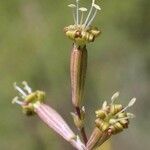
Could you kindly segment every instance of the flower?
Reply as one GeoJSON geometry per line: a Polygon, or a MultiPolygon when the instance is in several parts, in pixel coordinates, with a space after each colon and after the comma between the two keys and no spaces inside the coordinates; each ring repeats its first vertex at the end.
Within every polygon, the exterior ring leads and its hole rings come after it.
{"type": "Polygon", "coordinates": [[[15,97],[12,101],[12,103],[16,103],[20,105],[22,107],[23,113],[25,113],[27,115],[31,115],[35,114],[34,110],[36,105],[40,104],[40,103],[44,102],[45,98],[45,92],[41,91],[38,91],[38,90],[34,92],[32,92],[32,90],[28,85],[26,81],[23,81],[22,84],[24,85],[23,89],[19,87],[15,82],[14,84],[14,88],[19,92],[20,98],[24,101],[20,101],[18,96],[15,97]]]}
{"type": "Polygon", "coordinates": [[[96,116],[96,124],[100,129],[103,132],[107,130],[112,134],[115,134],[120,132],[124,130],[123,129],[127,128],[129,123],[129,119],[134,118],[134,115],[130,113],[125,112],[127,108],[133,106],[136,100],[136,98],[132,98],[129,103],[126,107],[124,107],[120,104],[115,104],[114,101],[118,98],[119,94],[118,92],[114,94],[111,99],[111,103],[109,106],[105,101],[103,104],[102,108],[98,110],[95,112],[96,116]]]}
{"type": "Polygon", "coordinates": [[[14,87],[19,93],[19,94],[23,101],[20,101],[18,96],[13,99],[12,102],[12,103],[16,103],[22,107],[23,111],[26,115],[30,115],[37,114],[40,119],[45,123],[47,124],[47,126],[54,130],[57,133],[61,136],[67,141],[71,144],[77,149],[80,150],[84,150],[85,148],[84,144],[80,141],[79,137],[75,135],[63,118],[62,118],[58,112],[57,112],[52,108],[46,104],[44,104],[45,98],[45,93],[42,91],[38,91],[32,92],[32,89],[28,86],[27,82],[24,81],[22,84],[24,85],[23,89],[19,87],[16,83],[14,83],[14,87]]]}
{"type": "Polygon", "coordinates": [[[70,38],[72,40],[78,45],[85,45],[86,43],[93,42],[95,39],[100,33],[100,32],[96,27],[92,27],[91,25],[94,19],[95,18],[98,11],[101,10],[100,5],[99,7],[96,3],[95,5],[95,0],[92,0],[91,8],[90,9],[84,21],[84,13],[88,11],[87,8],[83,7],[80,7],[79,9],[79,0],[76,0],[76,5],[74,4],[69,4],[68,7],[72,8],[74,23],[74,25],[70,25],[64,29],[66,36],[70,38]]]}
{"type": "Polygon", "coordinates": [[[87,144],[87,148],[90,149],[94,147],[96,142],[98,145],[99,146],[104,143],[107,139],[109,139],[111,135],[117,134],[121,132],[125,129],[128,128],[129,123],[129,119],[136,117],[131,113],[125,111],[130,107],[133,106],[136,101],[136,98],[132,98],[126,107],[123,107],[122,104],[116,104],[114,103],[115,101],[119,96],[119,92],[116,92],[111,98],[111,102],[109,105],[105,100],[101,108],[96,111],[95,112],[96,118],[95,122],[96,126],[87,144]]]}

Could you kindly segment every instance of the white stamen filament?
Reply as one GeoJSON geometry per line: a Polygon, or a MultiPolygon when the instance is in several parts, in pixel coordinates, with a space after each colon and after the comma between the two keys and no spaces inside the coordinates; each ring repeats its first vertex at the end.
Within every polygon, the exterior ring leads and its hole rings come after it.
{"type": "Polygon", "coordinates": [[[76,6],[77,5],[71,4],[67,6],[71,8],[72,8],[72,12],[75,25],[77,23],[76,18],[75,10],[76,6]]]}
{"type": "Polygon", "coordinates": [[[129,115],[129,116],[116,119],[110,119],[109,123],[110,121],[110,124],[114,124],[119,121],[124,120],[135,118],[135,115],[133,114],[131,115],[129,115]]]}
{"type": "Polygon", "coordinates": [[[19,101],[18,97],[16,97],[12,100],[12,104],[16,104],[15,103],[21,106],[25,103],[24,102],[19,101]]]}
{"type": "Polygon", "coordinates": [[[111,106],[114,102],[114,101],[118,98],[120,93],[118,92],[116,92],[116,94],[115,92],[111,98],[111,106]]]}
{"type": "Polygon", "coordinates": [[[93,9],[93,5],[95,2],[95,0],[93,0],[92,3],[90,10],[86,19],[84,23],[84,26],[85,28],[88,21],[93,9]]]}
{"type": "Polygon", "coordinates": [[[91,24],[96,16],[98,10],[102,10],[101,9],[98,5],[94,4],[93,3],[93,7],[96,9],[92,17],[89,21],[89,22],[86,23],[85,26],[86,24],[85,28],[87,29],[91,24]]]}
{"type": "Polygon", "coordinates": [[[133,106],[136,101],[136,98],[132,98],[134,99],[131,99],[127,106],[121,110],[121,111],[116,114],[117,115],[123,112],[130,107],[133,106]]]}
{"type": "Polygon", "coordinates": [[[107,105],[107,101],[104,101],[102,105],[102,109],[105,109],[107,105]]]}
{"type": "Polygon", "coordinates": [[[29,86],[26,81],[23,81],[22,83],[24,86],[24,88],[29,94],[32,93],[32,90],[29,86]]]}
{"type": "Polygon", "coordinates": [[[92,4],[95,4],[95,0],[92,0],[92,4]]]}
{"type": "Polygon", "coordinates": [[[80,24],[81,26],[83,21],[83,17],[84,15],[82,10],[81,15],[80,24]]]}
{"type": "Polygon", "coordinates": [[[76,0],[76,23],[78,26],[79,22],[79,0],[76,0]]]}
{"type": "Polygon", "coordinates": [[[133,106],[136,101],[136,98],[132,98],[129,103],[128,105],[129,107],[133,106]]]}
{"type": "Polygon", "coordinates": [[[74,24],[78,24],[77,23],[75,15],[75,10],[73,8],[72,12],[73,16],[74,24]]]}
{"type": "Polygon", "coordinates": [[[86,8],[82,7],[78,9],[81,11],[81,12],[80,25],[82,25],[84,16],[84,12],[88,11],[87,10],[86,8]]]}
{"type": "Polygon", "coordinates": [[[125,111],[128,107],[129,109],[129,106],[127,106],[124,108],[119,112],[114,116],[116,116],[121,113],[125,111]]]}
{"type": "Polygon", "coordinates": [[[19,88],[15,82],[14,84],[14,88],[24,97],[28,96],[27,95],[20,87],[19,88]]]}
{"type": "Polygon", "coordinates": [[[86,26],[87,29],[89,26],[90,26],[94,19],[97,13],[97,9],[96,9],[93,16],[86,26]]]}

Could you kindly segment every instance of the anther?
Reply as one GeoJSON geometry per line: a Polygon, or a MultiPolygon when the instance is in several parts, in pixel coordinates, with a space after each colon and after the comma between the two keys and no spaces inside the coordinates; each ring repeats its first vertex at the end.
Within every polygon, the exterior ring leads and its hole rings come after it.
{"type": "Polygon", "coordinates": [[[69,4],[68,7],[72,8],[72,12],[75,25],[77,23],[75,15],[75,12],[74,8],[76,8],[76,5],[73,4],[69,4]]]}
{"type": "Polygon", "coordinates": [[[127,113],[127,117],[130,118],[135,118],[135,115],[131,113],[127,113]]]}
{"type": "Polygon", "coordinates": [[[73,4],[69,4],[68,7],[73,8],[75,8],[77,6],[73,4]]]}
{"type": "Polygon", "coordinates": [[[104,111],[107,106],[107,101],[104,101],[102,105],[102,108],[104,111]]]}
{"type": "Polygon", "coordinates": [[[115,92],[111,98],[111,106],[113,104],[115,100],[119,97],[120,93],[118,92],[116,92],[116,94],[115,92]]]}

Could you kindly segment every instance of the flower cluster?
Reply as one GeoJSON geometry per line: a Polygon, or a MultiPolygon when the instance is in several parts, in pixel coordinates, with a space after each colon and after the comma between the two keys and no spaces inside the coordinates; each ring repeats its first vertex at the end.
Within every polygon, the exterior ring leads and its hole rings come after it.
{"type": "Polygon", "coordinates": [[[69,26],[64,28],[65,33],[67,37],[68,37],[76,43],[76,44],[81,46],[87,44],[85,43],[93,42],[95,39],[100,33],[100,32],[96,27],[92,27],[91,25],[99,9],[100,10],[101,10],[100,6],[98,6],[95,2],[95,0],[92,0],[92,2],[91,7],[87,16],[84,22],[84,13],[87,12],[87,8],[83,7],[80,7],[79,9],[79,0],[76,0],[76,5],[74,4],[67,5],[73,10],[74,25],[69,25],[69,26]]]}

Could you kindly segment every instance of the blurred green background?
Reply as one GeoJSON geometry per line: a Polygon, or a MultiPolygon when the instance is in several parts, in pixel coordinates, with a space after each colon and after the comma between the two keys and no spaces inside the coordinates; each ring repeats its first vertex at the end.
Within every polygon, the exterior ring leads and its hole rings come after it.
{"type": "MultiPolygon", "coordinates": [[[[13,0],[0,0],[0,91],[0,150],[52,150],[60,149],[69,150],[73,149],[71,146],[49,129],[36,117],[28,118],[21,113],[21,109],[17,106],[11,104],[12,98],[17,95],[12,85],[15,81],[20,83],[24,80],[28,81],[33,88],[46,91],[47,95],[47,102],[65,117],[68,122],[76,132],[70,113],[73,109],[71,103],[70,83],[69,68],[70,54],[72,42],[67,39],[63,32],[63,27],[73,23],[71,11],[67,6],[74,0],[13,0]]],[[[109,100],[113,93],[119,90],[121,93],[120,100],[125,106],[132,97],[137,97],[137,104],[132,108],[131,112],[135,113],[137,117],[132,121],[128,130],[112,138],[111,143],[112,150],[130,150],[132,149],[141,150],[142,148],[149,149],[150,145],[149,141],[150,113],[150,58],[150,0],[128,0],[124,1],[116,0],[105,0],[96,2],[102,6],[102,11],[97,16],[93,24],[102,29],[102,35],[93,43],[87,46],[89,55],[86,88],[84,105],[86,106],[87,117],[86,128],[89,136],[94,125],[94,110],[101,106],[103,100],[109,100]]],[[[81,5],[90,6],[90,0],[81,0],[81,5]]]]}

